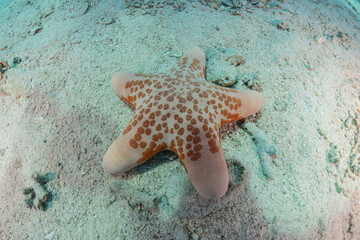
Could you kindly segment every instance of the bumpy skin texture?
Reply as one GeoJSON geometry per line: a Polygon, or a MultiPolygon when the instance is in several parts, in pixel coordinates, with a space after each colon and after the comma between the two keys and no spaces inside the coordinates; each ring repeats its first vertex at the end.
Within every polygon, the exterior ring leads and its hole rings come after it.
{"type": "Polygon", "coordinates": [[[118,95],[136,109],[129,124],[122,133],[109,148],[103,159],[103,166],[106,171],[112,174],[122,173],[142,163],[160,151],[168,149],[176,153],[190,178],[191,182],[200,195],[208,199],[217,199],[223,196],[227,190],[229,177],[226,163],[219,136],[219,128],[224,124],[235,121],[253,114],[262,108],[264,101],[263,95],[255,91],[247,90],[238,91],[214,85],[205,81],[205,56],[201,48],[193,48],[186,51],[184,55],[175,67],[171,69],[169,73],[152,75],[148,74],[135,74],[123,72],[115,73],[112,80],[113,87],[118,95]]]}

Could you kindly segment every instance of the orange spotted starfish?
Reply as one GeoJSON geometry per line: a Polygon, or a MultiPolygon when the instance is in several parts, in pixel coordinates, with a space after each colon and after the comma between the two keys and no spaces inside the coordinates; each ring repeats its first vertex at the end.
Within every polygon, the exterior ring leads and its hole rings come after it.
{"type": "Polygon", "coordinates": [[[264,101],[263,95],[255,91],[247,90],[235,90],[214,85],[205,81],[205,56],[201,48],[193,48],[186,51],[184,55],[174,68],[168,73],[154,75],[148,74],[135,74],[123,72],[115,73],[112,79],[113,88],[120,97],[135,108],[134,114],[129,124],[122,133],[108,149],[103,160],[103,166],[106,171],[112,174],[122,173],[142,163],[160,151],[168,149],[176,153],[185,169],[193,185],[200,195],[208,199],[217,199],[223,196],[227,190],[229,178],[225,159],[219,136],[219,128],[224,124],[235,121],[253,114],[262,108],[264,101]]]}

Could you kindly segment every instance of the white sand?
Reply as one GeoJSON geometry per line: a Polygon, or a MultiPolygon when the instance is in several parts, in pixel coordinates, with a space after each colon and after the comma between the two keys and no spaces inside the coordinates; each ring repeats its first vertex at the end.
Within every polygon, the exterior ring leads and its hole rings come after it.
{"type": "Polygon", "coordinates": [[[21,57],[23,62],[5,72],[7,79],[0,82],[0,239],[122,239],[271,239],[360,239],[360,191],[359,187],[360,149],[360,17],[345,2],[332,0],[315,3],[309,0],[298,3],[278,3],[281,7],[241,9],[240,16],[233,16],[224,10],[216,11],[197,3],[181,12],[166,10],[162,16],[141,15],[141,10],[126,15],[125,4],[114,0],[92,1],[0,1],[0,59],[11,63],[14,57],[21,57]],[[243,129],[230,133],[222,143],[231,174],[231,185],[226,195],[219,201],[208,201],[201,199],[191,185],[179,161],[166,160],[175,156],[164,154],[127,173],[115,178],[105,173],[101,166],[102,157],[109,145],[125,127],[132,115],[132,110],[118,99],[110,85],[111,74],[118,70],[148,73],[168,71],[187,48],[196,45],[206,49],[210,47],[230,47],[239,49],[246,64],[238,67],[241,73],[257,74],[257,82],[265,96],[265,104],[255,125],[262,130],[277,152],[268,166],[273,178],[267,180],[262,173],[258,148],[248,132],[243,129]],[[46,184],[57,196],[46,211],[26,207],[23,188],[35,188],[37,202],[43,190],[33,177],[37,174],[55,173],[55,179],[46,184]],[[281,21],[288,31],[277,27],[281,21]],[[242,165],[246,174],[239,174],[242,165]]]}

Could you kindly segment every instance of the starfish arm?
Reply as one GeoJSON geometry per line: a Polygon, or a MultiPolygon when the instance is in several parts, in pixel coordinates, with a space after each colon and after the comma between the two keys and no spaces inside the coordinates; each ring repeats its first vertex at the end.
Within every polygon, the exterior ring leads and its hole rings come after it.
{"type": "Polygon", "coordinates": [[[256,91],[250,90],[235,90],[221,87],[219,98],[219,102],[217,106],[217,110],[220,114],[219,113],[220,123],[220,127],[227,123],[235,121],[249,116],[261,110],[264,103],[264,96],[260,93],[256,91]]]}
{"type": "Polygon", "coordinates": [[[204,198],[211,199],[218,199],[224,195],[228,187],[228,183],[229,179],[227,167],[220,141],[214,127],[209,127],[208,131],[199,133],[194,131],[184,139],[183,146],[182,145],[175,147],[173,143],[171,148],[170,146],[170,150],[174,151],[179,157],[194,187],[204,198]]]}
{"type": "Polygon", "coordinates": [[[148,79],[153,76],[147,75],[135,74],[128,72],[118,72],[113,75],[112,80],[112,85],[114,89],[118,96],[135,108],[139,104],[137,104],[141,99],[145,97],[145,93],[150,94],[152,90],[150,86],[156,82],[152,81],[152,82],[148,79]],[[144,87],[148,87],[146,91],[142,91],[144,87]]]}
{"type": "Polygon", "coordinates": [[[180,79],[183,73],[188,73],[188,76],[194,78],[203,78],[205,75],[205,67],[206,61],[204,52],[198,47],[194,47],[194,48],[189,49],[185,52],[183,56],[177,63],[175,67],[170,70],[170,72],[175,74],[180,79]]]}
{"type": "Polygon", "coordinates": [[[206,62],[205,55],[201,48],[197,47],[195,47],[188,49],[184,54],[183,58],[185,57],[198,59],[199,60],[199,64],[201,67],[205,67],[206,62]]]}
{"type": "Polygon", "coordinates": [[[161,141],[163,138],[162,134],[151,133],[151,129],[149,125],[152,123],[148,120],[140,121],[139,119],[141,115],[135,114],[133,119],[118,138],[114,142],[109,148],[104,156],[102,165],[106,171],[112,174],[120,174],[144,162],[157,153],[167,148],[167,144],[161,141]]]}

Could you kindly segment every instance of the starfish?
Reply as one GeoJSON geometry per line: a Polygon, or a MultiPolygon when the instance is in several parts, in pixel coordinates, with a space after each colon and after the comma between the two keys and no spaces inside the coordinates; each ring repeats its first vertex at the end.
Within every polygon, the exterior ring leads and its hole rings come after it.
{"type": "Polygon", "coordinates": [[[157,153],[164,150],[170,150],[176,153],[195,188],[202,197],[209,199],[218,199],[226,193],[229,179],[227,167],[219,135],[219,128],[225,124],[238,120],[258,112],[263,106],[264,98],[261,93],[250,90],[236,90],[213,85],[205,80],[205,56],[202,50],[198,47],[187,50],[177,64],[168,73],[156,74],[136,74],[125,72],[114,73],[112,80],[112,85],[117,94],[125,101],[136,109],[130,122],[124,130],[107,151],[103,160],[103,168],[111,174],[118,174],[126,171],[144,162],[157,153]]]}

